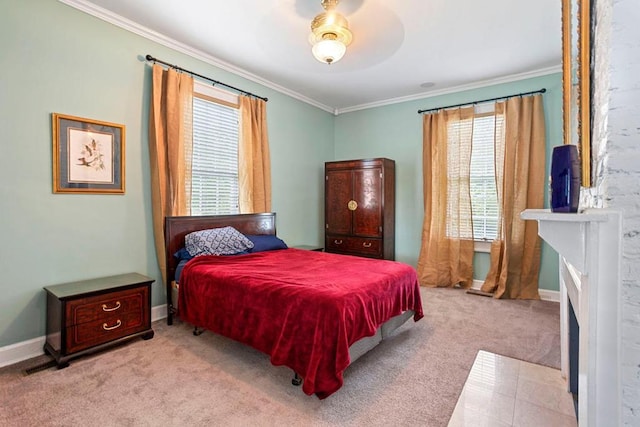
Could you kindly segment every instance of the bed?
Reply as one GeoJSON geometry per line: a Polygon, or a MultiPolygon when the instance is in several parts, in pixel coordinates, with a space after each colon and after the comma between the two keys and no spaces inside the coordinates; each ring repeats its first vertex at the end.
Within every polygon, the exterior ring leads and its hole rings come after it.
{"type": "MultiPolygon", "coordinates": [[[[417,322],[423,314],[417,277],[413,268],[401,263],[290,248],[277,250],[229,256],[199,256],[185,264],[180,277],[178,307],[174,307],[173,298],[167,298],[167,320],[170,325],[177,312],[181,320],[249,345],[269,355],[272,364],[287,366],[303,379],[303,392],[324,399],[343,385],[343,373],[347,366],[372,348],[411,317],[417,322]]],[[[230,226],[247,235],[276,236],[275,213],[198,217],[167,217],[165,223],[167,296],[175,293],[175,277],[178,261],[173,255],[184,246],[186,235],[195,231],[230,226]]]]}

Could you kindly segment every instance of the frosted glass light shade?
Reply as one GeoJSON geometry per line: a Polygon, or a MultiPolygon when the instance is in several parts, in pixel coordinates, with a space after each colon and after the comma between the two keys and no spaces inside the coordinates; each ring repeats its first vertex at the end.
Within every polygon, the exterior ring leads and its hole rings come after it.
{"type": "Polygon", "coordinates": [[[342,15],[334,10],[340,0],[322,0],[321,3],[325,11],[314,18],[311,24],[311,33],[309,36],[309,41],[312,46],[312,53],[317,60],[324,63],[329,64],[339,61],[344,55],[346,51],[346,47],[351,43],[353,37],[349,27],[348,21],[342,15]]]}
{"type": "Polygon", "coordinates": [[[319,61],[324,63],[331,64],[339,61],[344,55],[346,51],[346,46],[341,42],[337,40],[330,40],[326,39],[318,42],[314,44],[312,48],[312,52],[315,58],[319,61]]]}

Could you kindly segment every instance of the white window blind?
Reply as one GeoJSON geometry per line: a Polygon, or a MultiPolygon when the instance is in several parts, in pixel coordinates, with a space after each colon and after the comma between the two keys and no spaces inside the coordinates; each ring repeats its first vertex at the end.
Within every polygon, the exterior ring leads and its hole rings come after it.
{"type": "MultiPolygon", "coordinates": [[[[470,180],[470,188],[472,203],[472,214],[474,241],[491,241],[497,238],[499,213],[495,166],[496,158],[494,138],[501,138],[504,118],[502,115],[492,115],[476,116],[473,121],[473,131],[470,180]]],[[[502,157],[498,152],[498,158],[502,157]]]]}
{"type": "Polygon", "coordinates": [[[238,190],[238,150],[239,128],[239,110],[235,108],[198,97],[193,97],[193,142],[192,165],[191,198],[191,215],[207,215],[234,214],[239,213],[238,190]]]}
{"type": "Polygon", "coordinates": [[[472,213],[467,197],[461,197],[460,191],[468,187],[470,180],[470,165],[461,160],[469,158],[471,147],[471,140],[473,133],[473,118],[467,118],[448,122],[447,157],[447,178],[448,182],[447,213],[446,232],[447,236],[465,239],[473,239],[473,234],[471,217],[472,213]]]}

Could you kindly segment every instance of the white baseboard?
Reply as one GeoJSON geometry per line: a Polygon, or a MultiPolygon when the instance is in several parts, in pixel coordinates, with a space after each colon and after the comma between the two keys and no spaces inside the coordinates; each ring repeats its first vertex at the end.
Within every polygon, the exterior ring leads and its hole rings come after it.
{"type": "Polygon", "coordinates": [[[17,363],[30,358],[36,357],[43,354],[43,345],[44,347],[46,336],[36,338],[6,346],[0,348],[0,367],[2,367],[17,363]]]}
{"type": "MultiPolygon", "coordinates": [[[[44,354],[43,347],[46,340],[45,336],[35,338],[2,347],[0,347],[0,367],[11,365],[44,354]]],[[[151,318],[152,322],[162,319],[167,317],[167,307],[165,303],[161,305],[152,307],[151,312],[151,318]]]]}
{"type": "Polygon", "coordinates": [[[161,305],[152,307],[151,312],[151,321],[153,322],[167,317],[167,307],[166,303],[161,305]]]}
{"type": "MultiPolygon", "coordinates": [[[[548,290],[544,289],[539,289],[539,293],[541,300],[556,302],[560,302],[560,296],[559,291],[548,290]]],[[[471,288],[478,290],[482,287],[483,281],[479,280],[473,280],[471,288]]]]}
{"type": "Polygon", "coordinates": [[[547,301],[558,302],[559,304],[560,300],[560,295],[559,291],[548,290],[544,289],[539,289],[539,294],[541,299],[547,301]]]}

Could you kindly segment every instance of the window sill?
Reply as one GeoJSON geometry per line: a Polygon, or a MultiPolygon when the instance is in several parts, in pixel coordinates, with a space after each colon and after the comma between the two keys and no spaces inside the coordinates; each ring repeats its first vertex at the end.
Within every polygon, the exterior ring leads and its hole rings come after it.
{"type": "Polygon", "coordinates": [[[486,253],[490,253],[491,247],[491,242],[489,241],[474,241],[474,251],[477,252],[486,253]]]}

